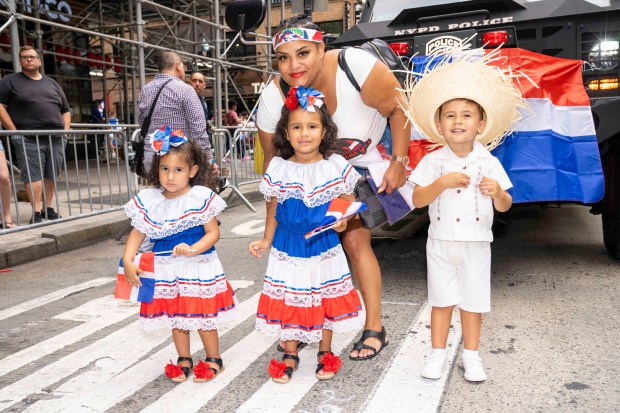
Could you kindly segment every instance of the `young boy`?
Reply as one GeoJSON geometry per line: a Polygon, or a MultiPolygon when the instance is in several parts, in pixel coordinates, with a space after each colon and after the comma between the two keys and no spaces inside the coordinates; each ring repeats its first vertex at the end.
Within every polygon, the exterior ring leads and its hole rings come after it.
{"type": "Polygon", "coordinates": [[[408,93],[408,116],[417,128],[430,140],[444,147],[425,156],[409,178],[416,184],[412,201],[417,208],[429,205],[430,225],[427,244],[428,300],[432,307],[431,318],[432,350],[421,373],[422,377],[436,380],[441,377],[447,361],[446,344],[454,306],[459,305],[464,341],[463,362],[466,380],[476,382],[486,380],[486,374],[478,352],[481,324],[481,313],[490,311],[490,268],[491,260],[490,243],[493,239],[491,228],[493,221],[494,209],[502,213],[511,207],[512,199],[507,191],[512,185],[501,163],[488,151],[499,144],[519,116],[518,107],[524,105],[519,91],[515,89],[509,76],[505,76],[498,69],[485,66],[484,59],[473,60],[469,57],[445,62],[433,70],[424,74],[408,93]]]}

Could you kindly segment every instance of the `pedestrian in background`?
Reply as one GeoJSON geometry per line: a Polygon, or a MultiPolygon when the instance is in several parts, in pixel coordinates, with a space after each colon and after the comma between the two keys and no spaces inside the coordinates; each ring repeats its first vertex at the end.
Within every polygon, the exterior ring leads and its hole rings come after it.
{"type": "Polygon", "coordinates": [[[13,224],[10,212],[11,190],[10,176],[7,164],[5,150],[3,143],[3,137],[0,140],[0,201],[1,201],[0,205],[2,209],[2,221],[0,222],[2,229],[10,229],[18,227],[14,224],[13,224]]]}
{"type": "Polygon", "coordinates": [[[144,189],[125,205],[125,211],[131,219],[133,228],[129,235],[123,256],[124,276],[133,287],[141,285],[139,275],[143,272],[134,262],[134,256],[147,235],[153,243],[155,273],[157,280],[152,303],[142,303],[140,310],[141,323],[146,327],[172,327],[172,334],[178,355],[177,363],[166,365],[165,373],[175,383],[184,382],[189,376],[193,366],[189,334],[191,330],[198,331],[206,352],[206,361],[200,360],[194,372],[194,382],[209,381],[223,371],[224,367],[219,351],[218,322],[231,320],[238,302],[232,289],[226,279],[214,246],[220,235],[216,218],[226,207],[225,202],[213,191],[214,185],[211,166],[204,151],[195,140],[188,140],[180,131],[174,132],[167,125],[149,136],[154,157],[147,179],[155,188],[144,189]]]}
{"type": "MultiPolygon", "coordinates": [[[[228,106],[228,110],[225,115],[223,121],[223,125],[228,127],[232,139],[234,139],[234,134],[238,127],[241,123],[241,120],[237,112],[237,104],[235,100],[230,100],[228,106]]],[[[227,154],[231,151],[231,147],[228,139],[226,140],[225,153],[227,154]]],[[[232,153],[230,153],[230,157],[232,157],[232,153]]],[[[230,161],[229,157],[226,161],[230,161]]],[[[237,143],[237,148],[239,148],[237,143]]]]}
{"type": "MultiPolygon", "coordinates": [[[[58,83],[51,78],[40,73],[41,61],[39,53],[31,46],[20,47],[19,55],[22,72],[11,74],[0,80],[0,121],[7,130],[69,130],[71,121],[70,107],[64,93],[58,83]]],[[[30,136],[13,135],[11,141],[15,148],[18,166],[21,171],[21,179],[24,183],[26,192],[32,206],[32,215],[30,223],[39,223],[43,218],[54,220],[61,217],[52,207],[56,179],[60,174],[66,141],[61,135],[48,135],[30,136]]]]}
{"type": "MultiPolygon", "coordinates": [[[[167,124],[174,130],[183,130],[191,139],[195,139],[205,152],[207,157],[211,161],[215,173],[219,173],[219,168],[214,159],[206,128],[206,121],[203,108],[197,95],[191,86],[185,83],[185,64],[178,53],[171,51],[163,51],[158,55],[157,60],[160,73],[154,76],[153,80],[144,86],[141,92],[138,104],[138,121],[141,126],[154,104],[154,109],[148,131],[149,136],[155,131],[159,125],[167,124]],[[156,101],[154,100],[161,88],[161,93],[156,101]]],[[[153,154],[150,143],[145,141],[144,164],[146,170],[150,170],[150,164],[153,154]]]]}
{"type": "Polygon", "coordinates": [[[465,379],[474,382],[484,381],[487,377],[478,351],[480,342],[481,314],[490,311],[490,286],[492,226],[495,210],[503,213],[511,207],[512,199],[507,190],[513,186],[500,162],[489,151],[498,146],[520,117],[517,109],[524,104],[520,92],[513,83],[509,67],[504,74],[495,66],[486,65],[484,56],[489,57],[481,49],[479,54],[446,57],[415,84],[406,99],[410,119],[427,139],[444,147],[423,157],[409,179],[415,184],[413,202],[417,209],[429,205],[430,226],[426,248],[428,279],[428,301],[431,306],[431,333],[432,349],[421,372],[422,378],[441,379],[447,360],[446,346],[454,305],[459,307],[464,341],[463,362],[465,379]]]}

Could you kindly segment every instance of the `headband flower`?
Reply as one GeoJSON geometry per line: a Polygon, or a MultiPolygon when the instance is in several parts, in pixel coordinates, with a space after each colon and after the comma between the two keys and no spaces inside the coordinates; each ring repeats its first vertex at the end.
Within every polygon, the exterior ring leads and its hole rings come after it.
{"type": "Polygon", "coordinates": [[[315,112],[315,108],[320,108],[323,104],[324,95],[311,87],[304,88],[304,86],[297,87],[292,87],[289,91],[285,104],[289,110],[294,111],[299,105],[304,110],[315,112]]]}
{"type": "Polygon", "coordinates": [[[169,125],[164,125],[158,130],[149,135],[151,143],[151,146],[155,153],[161,156],[166,154],[170,150],[170,146],[176,147],[185,142],[188,142],[187,138],[184,136],[182,130],[178,130],[173,133],[169,125]]]}

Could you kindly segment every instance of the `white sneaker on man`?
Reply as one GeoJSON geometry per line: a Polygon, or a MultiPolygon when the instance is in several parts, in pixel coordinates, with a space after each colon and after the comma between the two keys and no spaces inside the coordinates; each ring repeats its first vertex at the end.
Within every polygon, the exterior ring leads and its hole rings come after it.
{"type": "Polygon", "coordinates": [[[465,350],[463,352],[463,363],[465,371],[464,376],[466,380],[473,382],[478,382],[485,381],[487,378],[482,361],[477,351],[465,350]]]}
{"type": "Polygon", "coordinates": [[[446,349],[432,349],[431,353],[427,356],[425,364],[423,369],[421,373],[421,376],[428,379],[440,379],[442,375],[446,365],[447,359],[447,353],[446,349]]]}

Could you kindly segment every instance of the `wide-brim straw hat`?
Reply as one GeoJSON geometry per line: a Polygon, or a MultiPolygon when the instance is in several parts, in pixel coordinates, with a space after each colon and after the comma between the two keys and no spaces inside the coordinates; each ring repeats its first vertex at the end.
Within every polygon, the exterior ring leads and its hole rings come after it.
{"type": "Polygon", "coordinates": [[[414,68],[414,73],[417,77],[411,76],[403,90],[401,104],[407,116],[417,130],[429,140],[440,145],[446,145],[446,141],[437,129],[438,111],[441,105],[453,99],[467,99],[478,103],[485,111],[486,128],[475,138],[489,150],[498,146],[508,134],[512,133],[516,123],[520,118],[519,108],[526,106],[520,89],[514,83],[512,79],[520,75],[511,72],[510,68],[504,69],[487,64],[496,59],[501,59],[499,49],[485,54],[482,49],[469,50],[455,49],[454,51],[441,55],[439,63],[436,59],[420,69],[414,68]]]}

